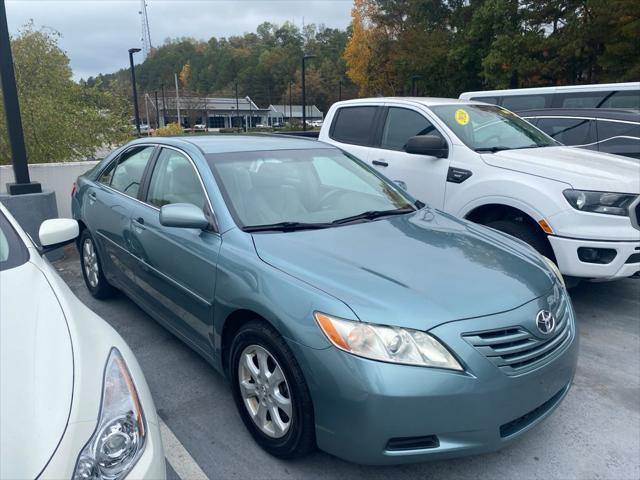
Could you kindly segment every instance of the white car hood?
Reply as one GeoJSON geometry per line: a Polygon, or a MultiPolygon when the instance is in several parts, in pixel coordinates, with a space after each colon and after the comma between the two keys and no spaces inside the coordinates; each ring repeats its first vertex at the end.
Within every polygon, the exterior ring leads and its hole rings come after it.
{"type": "Polygon", "coordinates": [[[497,167],[521,172],[563,182],[571,185],[574,189],[631,193],[640,193],[640,160],[573,147],[559,146],[550,147],[500,151],[495,153],[483,153],[482,158],[487,164],[497,167]]]}
{"type": "Polygon", "coordinates": [[[74,370],[71,339],[65,318],[54,292],[43,274],[34,264],[28,262],[18,267],[0,272],[0,426],[0,478],[36,478],[55,452],[67,426],[72,400],[74,370]]]}

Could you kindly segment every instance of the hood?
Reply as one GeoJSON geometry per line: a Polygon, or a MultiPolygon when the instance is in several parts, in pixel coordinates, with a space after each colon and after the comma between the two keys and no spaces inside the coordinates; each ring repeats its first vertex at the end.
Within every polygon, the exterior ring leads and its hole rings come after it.
{"type": "Polygon", "coordinates": [[[496,231],[426,208],[412,214],[386,218],[375,221],[319,230],[258,234],[253,235],[256,251],[263,261],[328,293],[346,303],[362,321],[427,330],[445,322],[497,313],[515,308],[549,291],[553,285],[553,280],[539,255],[530,248],[496,231]]]}
{"type": "Polygon", "coordinates": [[[0,272],[0,422],[2,426],[0,434],[0,478],[36,478],[53,455],[65,431],[71,407],[73,384],[73,364],[71,340],[65,319],[56,297],[42,272],[32,263],[27,262],[21,266],[0,272]]]}
{"type": "Polygon", "coordinates": [[[497,167],[521,172],[567,183],[575,189],[616,192],[623,193],[640,193],[640,160],[574,147],[558,146],[554,147],[535,148],[514,150],[506,150],[494,153],[486,153],[481,155],[485,163],[497,167]]]}

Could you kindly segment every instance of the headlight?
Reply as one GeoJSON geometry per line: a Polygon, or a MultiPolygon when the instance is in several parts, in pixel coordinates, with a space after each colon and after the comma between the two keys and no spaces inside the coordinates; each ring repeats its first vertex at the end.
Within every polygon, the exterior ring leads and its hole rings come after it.
{"type": "Polygon", "coordinates": [[[440,342],[431,336],[421,331],[396,327],[377,325],[356,321],[341,319],[318,312],[313,314],[322,330],[333,345],[342,350],[355,355],[375,360],[410,365],[444,368],[462,371],[463,369],[459,363],[440,342]]]}
{"type": "Polygon", "coordinates": [[[542,256],[550,270],[554,273],[559,282],[560,282],[562,286],[566,288],[565,282],[562,274],[556,264],[550,259],[545,256],[542,256]]]}
{"type": "Polygon", "coordinates": [[[628,216],[628,208],[638,196],[632,194],[601,192],[567,189],[563,193],[569,204],[574,208],[581,211],[613,215],[624,216],[628,216]]]}
{"type": "Polygon", "coordinates": [[[76,463],[73,480],[122,480],[136,463],[143,450],[146,434],[146,424],[135,386],[122,356],[116,348],[112,348],[106,364],[103,382],[102,400],[98,422],[98,427],[81,452],[76,463]]]}

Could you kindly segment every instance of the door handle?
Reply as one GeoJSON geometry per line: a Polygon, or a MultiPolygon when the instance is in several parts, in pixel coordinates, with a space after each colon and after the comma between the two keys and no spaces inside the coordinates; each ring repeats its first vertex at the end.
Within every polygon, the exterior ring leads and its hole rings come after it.
{"type": "Polygon", "coordinates": [[[92,203],[96,201],[97,200],[97,196],[95,192],[91,191],[88,195],[90,203],[92,203]]]}
{"type": "Polygon", "coordinates": [[[144,218],[140,217],[133,219],[134,229],[138,231],[146,230],[145,229],[145,223],[144,218]]]}
{"type": "Polygon", "coordinates": [[[374,160],[372,161],[373,165],[374,165],[386,167],[390,166],[389,165],[386,161],[382,160],[374,160]]]}

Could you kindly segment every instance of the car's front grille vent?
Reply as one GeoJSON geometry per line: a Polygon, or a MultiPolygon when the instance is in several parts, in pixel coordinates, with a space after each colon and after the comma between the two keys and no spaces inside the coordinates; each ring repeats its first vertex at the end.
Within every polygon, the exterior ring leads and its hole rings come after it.
{"type": "Polygon", "coordinates": [[[507,374],[515,375],[534,368],[550,360],[567,346],[573,334],[571,319],[567,299],[563,296],[554,312],[556,327],[552,334],[544,338],[535,335],[522,326],[515,326],[507,328],[462,334],[463,338],[507,374]]]}
{"type": "Polygon", "coordinates": [[[630,216],[632,219],[632,224],[633,224],[635,228],[640,229],[640,198],[636,200],[636,202],[635,207],[632,206],[629,211],[630,216]]]}

